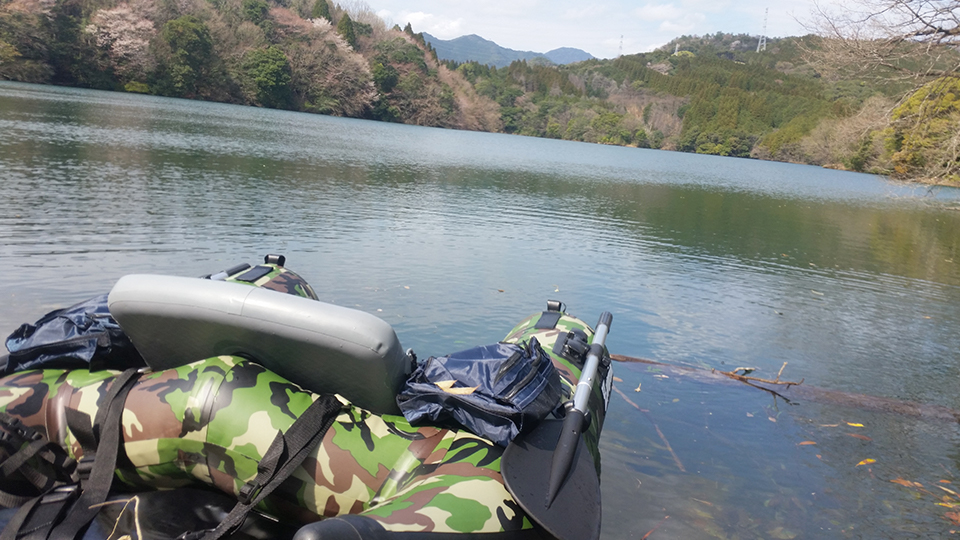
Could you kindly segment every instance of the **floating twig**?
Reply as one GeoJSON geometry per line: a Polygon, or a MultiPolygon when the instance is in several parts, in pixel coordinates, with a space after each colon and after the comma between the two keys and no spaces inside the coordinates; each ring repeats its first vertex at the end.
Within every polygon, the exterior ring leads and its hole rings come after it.
{"type": "Polygon", "coordinates": [[[647,540],[650,536],[652,534],[669,518],[669,515],[667,515],[652,529],[647,533],[643,536],[641,540],[647,540]]]}
{"type": "Polygon", "coordinates": [[[713,371],[742,382],[748,383],[748,381],[753,381],[766,384],[779,385],[784,385],[788,388],[802,384],[805,379],[801,379],[799,382],[787,381],[781,381],[780,378],[788,362],[784,362],[778,373],[776,379],[770,380],[757,377],[752,377],[744,375],[740,375],[737,371],[743,371],[747,373],[754,371],[754,368],[739,368],[729,371],[721,371],[714,369],[713,371]]]}

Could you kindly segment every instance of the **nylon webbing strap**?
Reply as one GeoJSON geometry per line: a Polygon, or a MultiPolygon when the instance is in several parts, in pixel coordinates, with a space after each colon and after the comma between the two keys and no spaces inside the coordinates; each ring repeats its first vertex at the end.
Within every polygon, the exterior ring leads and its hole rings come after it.
{"type": "MultiPolygon", "coordinates": [[[[50,441],[34,428],[24,425],[19,419],[0,413],[4,444],[12,447],[21,446],[18,450],[4,460],[0,466],[0,479],[4,480],[13,479],[16,473],[34,487],[37,494],[43,494],[60,485],[67,484],[74,480],[75,463],[59,445],[50,441]]],[[[0,505],[10,508],[23,505],[36,497],[31,495],[21,495],[0,489],[0,505]]]]}
{"type": "Polygon", "coordinates": [[[258,465],[258,473],[254,480],[248,483],[241,489],[240,500],[216,528],[202,536],[203,540],[216,540],[241,526],[247,514],[285,480],[286,480],[319,443],[334,421],[342,406],[339,400],[331,395],[322,395],[301,415],[285,433],[279,432],[258,465]]]}
{"type": "Polygon", "coordinates": [[[96,417],[102,420],[97,430],[101,436],[97,448],[96,457],[89,475],[89,479],[81,484],[83,491],[79,499],[64,520],[51,532],[50,537],[56,540],[72,540],[95,516],[100,509],[99,505],[106,501],[112,482],[122,436],[121,421],[127,395],[138,379],[140,373],[135,369],[128,369],[118,376],[112,384],[96,417]]]}

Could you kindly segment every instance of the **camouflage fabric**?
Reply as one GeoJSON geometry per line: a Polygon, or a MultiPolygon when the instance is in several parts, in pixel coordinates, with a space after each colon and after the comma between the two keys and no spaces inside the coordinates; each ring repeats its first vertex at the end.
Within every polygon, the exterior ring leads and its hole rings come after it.
{"type": "MultiPolygon", "coordinates": [[[[562,314],[554,327],[550,329],[537,329],[537,324],[547,313],[540,313],[527,318],[516,326],[503,341],[511,343],[517,343],[525,341],[532,337],[536,337],[544,349],[550,353],[555,365],[561,374],[561,379],[570,384],[570,399],[572,399],[576,384],[580,375],[580,369],[568,359],[556,354],[553,350],[558,339],[563,335],[576,330],[583,331],[592,343],[594,330],[583,321],[567,314],[562,314]]],[[[608,351],[604,347],[604,357],[599,364],[592,393],[588,401],[588,409],[592,419],[589,427],[584,436],[585,444],[593,456],[598,475],[600,471],[599,439],[612,389],[612,379],[613,375],[608,351]]]]}
{"type": "MultiPolygon", "coordinates": [[[[343,409],[321,443],[294,473],[260,505],[263,512],[302,523],[332,516],[359,514],[375,520],[388,531],[484,533],[529,529],[533,526],[503,485],[500,470],[502,448],[469,432],[410,425],[402,416],[374,415],[341,399],[343,409]]],[[[258,462],[278,431],[286,431],[317,396],[252,362],[237,357],[221,356],[160,372],[144,373],[128,395],[122,420],[125,460],[116,475],[131,487],[173,488],[198,483],[212,485],[235,496],[244,484],[256,476],[258,462]]],[[[0,380],[0,411],[22,419],[62,445],[77,459],[83,451],[63,420],[63,409],[74,408],[92,416],[118,373],[49,370],[18,373],[0,380]]],[[[537,315],[516,327],[507,340],[520,340],[535,335],[550,349],[560,332],[575,326],[593,334],[583,322],[564,316],[555,330],[533,330],[537,315]]],[[[573,388],[580,370],[551,352],[554,362],[573,388]]],[[[590,427],[599,430],[603,413],[590,427]]]]}
{"type": "Polygon", "coordinates": [[[267,263],[253,268],[267,267],[273,270],[252,282],[239,280],[250,268],[239,271],[227,277],[226,281],[239,283],[254,286],[303,297],[318,300],[317,295],[309,284],[300,276],[294,272],[274,263],[267,263]]]}

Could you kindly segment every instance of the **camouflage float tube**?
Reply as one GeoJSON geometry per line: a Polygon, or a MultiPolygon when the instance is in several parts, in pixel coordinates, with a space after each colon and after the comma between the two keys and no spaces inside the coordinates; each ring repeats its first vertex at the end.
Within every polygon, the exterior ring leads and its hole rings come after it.
{"type": "MultiPolygon", "coordinates": [[[[504,485],[499,468],[503,448],[468,431],[411,425],[403,416],[371,413],[339,398],[343,408],[321,442],[289,478],[258,506],[257,510],[285,522],[304,524],[324,520],[313,532],[315,538],[334,538],[345,524],[356,538],[481,538],[488,539],[549,537],[526,516],[504,485]]],[[[236,356],[218,356],[171,369],[144,373],[127,396],[122,417],[124,459],[116,472],[116,479],[131,492],[205,485],[234,496],[257,474],[257,465],[278,430],[284,433],[318,396],[250,361],[236,356]]],[[[63,418],[66,407],[94,415],[118,372],[78,370],[23,371],[0,379],[0,410],[60,443],[77,460],[84,451],[63,418]]],[[[504,342],[519,343],[535,336],[560,372],[570,398],[582,366],[556,344],[576,332],[592,340],[593,330],[581,320],[553,309],[528,317],[506,335],[504,342]]],[[[598,441],[608,398],[597,384],[589,400],[593,418],[583,438],[599,470],[598,441]]],[[[257,281],[285,292],[316,298],[311,288],[298,276],[278,266],[257,281]]],[[[603,362],[598,380],[609,379],[609,362],[603,362]]]]}

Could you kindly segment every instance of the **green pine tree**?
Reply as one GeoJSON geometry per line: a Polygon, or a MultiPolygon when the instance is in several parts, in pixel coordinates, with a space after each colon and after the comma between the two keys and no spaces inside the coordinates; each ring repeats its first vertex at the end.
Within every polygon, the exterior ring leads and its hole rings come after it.
{"type": "Polygon", "coordinates": [[[340,20],[337,25],[337,31],[352,47],[356,48],[357,44],[356,39],[356,34],[353,23],[348,14],[344,13],[343,17],[340,20]]]}
{"type": "Polygon", "coordinates": [[[314,6],[311,14],[313,19],[320,18],[324,18],[328,20],[328,21],[332,21],[329,5],[326,0],[317,0],[314,6]]]}

